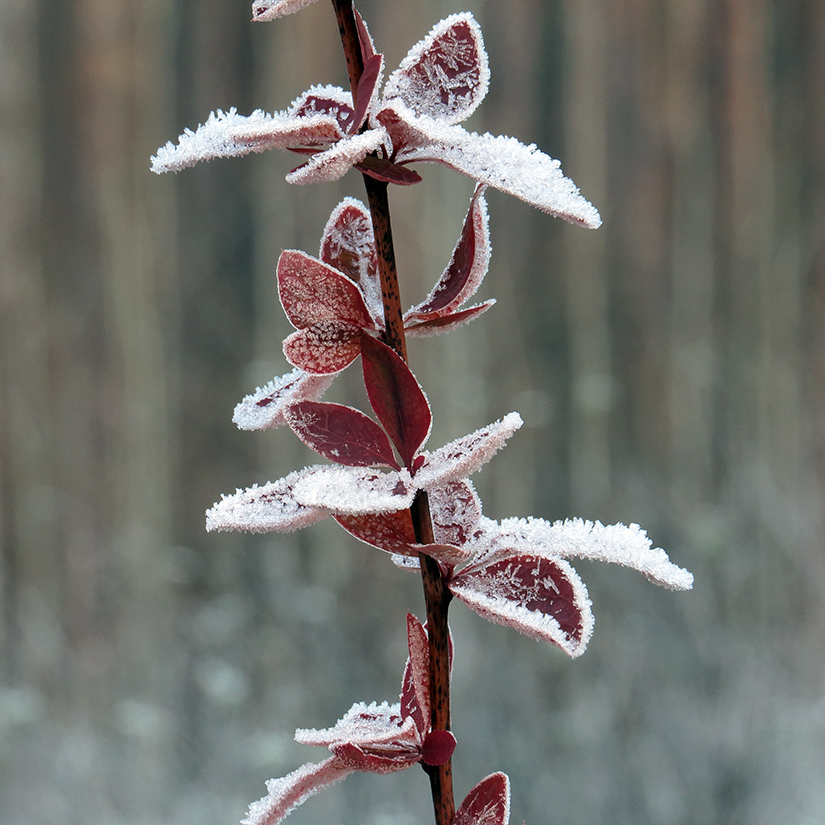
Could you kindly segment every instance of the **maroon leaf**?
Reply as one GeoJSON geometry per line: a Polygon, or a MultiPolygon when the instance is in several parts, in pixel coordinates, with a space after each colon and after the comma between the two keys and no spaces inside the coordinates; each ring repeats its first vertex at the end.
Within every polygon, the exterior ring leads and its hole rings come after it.
{"type": "Polygon", "coordinates": [[[495,299],[490,299],[482,303],[456,312],[434,317],[419,323],[410,323],[409,319],[405,323],[405,332],[411,337],[424,337],[451,332],[475,319],[485,312],[496,303],[495,299]]]}
{"type": "Polygon", "coordinates": [[[366,752],[356,745],[349,743],[345,743],[338,745],[334,745],[329,748],[347,769],[357,771],[385,774],[403,770],[420,761],[420,755],[411,751],[403,751],[399,753],[385,756],[366,752]]]}
{"type": "Polygon", "coordinates": [[[355,133],[360,129],[364,122],[376,92],[376,88],[383,68],[383,54],[374,54],[365,60],[362,74],[358,84],[355,110],[349,130],[350,133],[355,133]]]}
{"type": "Polygon", "coordinates": [[[462,546],[471,540],[480,523],[482,513],[480,499],[469,481],[461,480],[429,491],[429,498],[435,540],[443,544],[462,546]]]}
{"type": "Polygon", "coordinates": [[[362,203],[352,198],[345,198],[333,211],[325,227],[321,244],[320,259],[344,274],[364,290],[362,281],[365,270],[377,280],[377,257],[370,214],[362,203]]]}
{"type": "Polygon", "coordinates": [[[479,26],[469,13],[452,15],[438,23],[424,40],[411,49],[398,69],[388,79],[384,94],[385,98],[398,97],[416,114],[454,123],[467,118],[478,105],[486,92],[489,72],[479,26]]]}
{"type": "Polygon", "coordinates": [[[360,171],[377,180],[398,185],[411,185],[421,182],[421,176],[413,170],[385,159],[371,156],[367,156],[355,165],[360,171]]]}
{"type": "Polygon", "coordinates": [[[372,407],[397,449],[406,467],[410,467],[416,452],[424,443],[429,433],[431,424],[431,410],[422,389],[404,361],[390,347],[365,334],[361,340],[362,363],[366,390],[372,407]]]}
{"type": "Polygon", "coordinates": [[[287,317],[296,329],[302,329],[321,322],[340,321],[365,329],[372,329],[372,321],[361,293],[357,286],[345,276],[327,264],[300,251],[286,250],[281,255],[278,262],[277,271],[279,297],[287,317]]]}
{"type": "Polygon", "coordinates": [[[283,351],[288,361],[306,372],[318,375],[326,375],[340,372],[357,358],[360,352],[360,339],[362,332],[358,327],[333,321],[328,321],[315,324],[290,335],[283,341],[283,351]]]}
{"type": "Polygon", "coordinates": [[[483,194],[485,186],[479,184],[476,188],[458,241],[452,255],[451,261],[428,297],[424,302],[407,313],[408,317],[424,320],[433,315],[439,316],[454,311],[474,294],[486,273],[490,258],[489,237],[486,203],[483,194]]]}
{"type": "Polygon", "coordinates": [[[449,589],[460,600],[488,620],[513,627],[525,635],[557,645],[573,657],[582,653],[592,631],[592,615],[586,589],[573,568],[565,561],[525,553],[509,555],[497,554],[492,561],[476,563],[460,572],[449,584],[449,589]]]}
{"type": "Polygon", "coordinates": [[[286,421],[301,441],[321,455],[337,463],[349,466],[389,466],[395,469],[401,469],[395,459],[390,442],[385,432],[370,418],[358,410],[344,405],[312,401],[303,401],[290,406],[285,413],[286,421]]]}
{"type": "Polygon", "coordinates": [[[448,730],[437,729],[430,732],[425,738],[422,749],[422,761],[426,764],[434,766],[438,766],[444,764],[449,761],[456,747],[456,741],[454,735],[448,730]]]}
{"type": "Polygon", "coordinates": [[[477,784],[467,795],[457,810],[452,825],[506,825],[509,821],[509,809],[510,797],[509,780],[505,773],[497,772],[487,777],[477,784]]]}
{"type": "Polygon", "coordinates": [[[363,62],[366,63],[369,58],[375,55],[375,47],[366,25],[362,17],[357,9],[353,9],[354,12],[363,62]]]}
{"type": "MultiPolygon", "coordinates": [[[[353,108],[336,96],[318,94],[314,89],[302,95],[291,108],[292,113],[299,117],[306,117],[319,114],[330,116],[337,121],[342,133],[347,133],[352,125],[354,117],[353,108]]],[[[335,91],[339,91],[336,87],[335,91]]]]}
{"type": "Polygon", "coordinates": [[[381,514],[371,514],[360,516],[336,515],[335,520],[349,533],[364,543],[390,553],[405,555],[417,555],[417,550],[411,546],[416,542],[413,525],[409,510],[398,510],[400,511],[381,514]]]}
{"type": "Polygon", "coordinates": [[[300,400],[318,400],[333,382],[333,376],[312,375],[296,368],[290,373],[276,378],[252,394],[246,396],[235,408],[232,421],[242,430],[257,430],[285,425],[284,412],[287,407],[300,400]]]}
{"type": "Polygon", "coordinates": [[[423,735],[429,731],[431,722],[429,694],[429,643],[426,631],[416,616],[407,613],[407,628],[409,656],[406,663],[402,681],[401,708],[403,718],[412,717],[418,731],[423,735]]]}

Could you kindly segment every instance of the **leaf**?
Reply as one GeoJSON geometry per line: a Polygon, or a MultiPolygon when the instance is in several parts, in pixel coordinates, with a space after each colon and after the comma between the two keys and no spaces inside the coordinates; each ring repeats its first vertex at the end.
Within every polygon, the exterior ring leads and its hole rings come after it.
{"type": "Polygon", "coordinates": [[[350,131],[354,120],[354,114],[351,93],[337,86],[331,85],[316,85],[300,95],[290,106],[289,113],[298,117],[309,117],[317,115],[324,115],[334,118],[339,125],[340,137],[350,131]]]}
{"type": "Polygon", "coordinates": [[[550,523],[542,519],[523,519],[511,518],[503,520],[499,529],[489,533],[489,547],[494,551],[498,548],[516,547],[520,550],[561,558],[580,558],[589,560],[616,563],[638,571],[655,584],[674,590],[690,590],[693,585],[693,574],[672,563],[664,549],[652,548],[650,539],[639,526],[618,524],[605,526],[600,523],[574,519],[550,523]]]}
{"type": "Polygon", "coordinates": [[[333,727],[321,730],[307,729],[296,730],[295,740],[301,744],[331,747],[346,744],[353,744],[366,751],[388,747],[414,749],[418,742],[418,736],[413,723],[402,720],[401,707],[398,703],[390,704],[385,702],[368,704],[361,702],[353,705],[333,727]]]}
{"type": "Polygon", "coordinates": [[[341,322],[363,329],[372,329],[372,319],[359,289],[351,280],[327,264],[300,251],[286,250],[280,256],[277,267],[278,290],[280,301],[291,324],[299,330],[318,323],[332,321],[341,322]]]}
{"type": "Polygon", "coordinates": [[[245,397],[235,408],[232,421],[242,430],[257,430],[287,425],[283,413],[288,406],[302,400],[318,400],[333,382],[333,376],[321,375],[313,375],[296,368],[292,372],[274,379],[256,392],[245,397]]]}
{"type": "Polygon", "coordinates": [[[206,530],[211,531],[223,531],[238,530],[256,533],[271,532],[290,532],[310,525],[327,517],[328,513],[299,502],[293,495],[295,486],[300,480],[314,471],[312,467],[293,472],[280,480],[260,486],[256,485],[245,490],[237,490],[235,494],[224,496],[206,513],[206,530]]]}
{"type": "Polygon", "coordinates": [[[411,323],[409,326],[405,325],[405,331],[409,337],[426,337],[451,332],[475,319],[485,312],[496,303],[495,299],[490,299],[482,303],[453,313],[435,317],[419,323],[411,323]]]}
{"type": "Polygon", "coordinates": [[[452,825],[506,825],[509,821],[510,795],[509,780],[506,774],[498,772],[487,777],[477,784],[467,795],[457,810],[452,825]]]}
{"type": "Polygon", "coordinates": [[[411,185],[421,182],[421,176],[413,170],[385,159],[372,156],[368,156],[354,165],[360,171],[377,180],[398,185],[411,185]]]}
{"type": "Polygon", "coordinates": [[[288,361],[295,366],[309,373],[317,375],[327,375],[339,372],[345,368],[357,358],[361,351],[361,342],[362,330],[352,325],[334,321],[316,323],[292,334],[283,341],[283,351],[288,361]]]}
{"type": "Polygon", "coordinates": [[[309,763],[280,779],[272,779],[267,782],[268,795],[250,805],[248,813],[240,825],[277,825],[295,808],[317,792],[344,778],[353,770],[335,755],[318,764],[309,763]]]}
{"type": "Polygon", "coordinates": [[[221,157],[236,157],[273,149],[285,150],[295,145],[323,147],[340,139],[341,131],[336,119],[328,115],[316,115],[309,117],[300,117],[284,112],[268,115],[258,109],[249,116],[240,116],[233,107],[229,112],[218,111],[211,113],[208,120],[194,131],[188,129],[178,137],[178,145],[168,142],[151,158],[151,170],[156,173],[181,170],[195,165],[199,162],[221,157]]]}
{"type": "Polygon", "coordinates": [[[404,510],[387,513],[355,516],[349,515],[334,515],[335,520],[348,532],[360,541],[389,553],[417,555],[417,551],[414,547],[415,537],[413,525],[409,510],[404,510]]]}
{"type": "Polygon", "coordinates": [[[384,513],[410,508],[415,492],[415,487],[407,470],[383,472],[366,468],[335,466],[312,467],[312,472],[305,472],[294,488],[294,499],[307,507],[320,508],[339,515],[363,515],[371,513],[384,513]]]}
{"type": "Polygon", "coordinates": [[[532,145],[526,145],[511,137],[472,133],[458,126],[450,126],[432,118],[418,117],[397,100],[376,115],[389,134],[396,152],[397,163],[409,163],[420,161],[441,163],[480,182],[512,195],[552,215],[587,228],[596,228],[602,224],[599,213],[579,192],[573,181],[563,175],[558,161],[551,158],[532,145]]]}
{"type": "Polygon", "coordinates": [[[344,405],[311,401],[304,401],[292,405],[286,410],[285,420],[301,441],[324,457],[337,463],[349,466],[389,466],[395,469],[400,469],[395,459],[390,442],[385,432],[367,416],[358,410],[344,405]]]}
{"type": "Polygon", "coordinates": [[[339,140],[327,150],[317,153],[306,163],[286,175],[287,182],[300,185],[339,180],[349,169],[361,162],[372,152],[376,151],[387,142],[387,136],[382,128],[375,128],[339,140]]]}
{"type": "Polygon", "coordinates": [[[477,185],[459,239],[455,247],[449,264],[425,301],[407,312],[404,319],[426,320],[453,313],[476,292],[489,266],[490,252],[488,220],[486,202],[483,196],[485,185],[477,185]]]}
{"type": "Polygon", "coordinates": [[[452,124],[468,118],[485,96],[489,80],[489,70],[480,27],[469,12],[451,15],[439,22],[428,35],[411,49],[397,70],[389,77],[385,87],[384,100],[399,97],[415,114],[429,116],[452,124]]]}
{"type": "Polygon", "coordinates": [[[574,658],[583,653],[592,632],[593,620],[585,586],[571,566],[563,560],[554,560],[533,554],[512,554],[508,556],[498,556],[490,562],[477,562],[464,569],[449,582],[449,589],[453,594],[481,616],[493,622],[509,626],[530,637],[555,644],[574,658]]]}
{"type": "Polygon", "coordinates": [[[383,68],[383,54],[374,54],[364,60],[363,71],[358,83],[355,111],[348,131],[352,134],[356,134],[363,124],[375,100],[383,68]]]}
{"type": "Polygon", "coordinates": [[[440,543],[461,547],[472,540],[479,526],[482,513],[480,500],[471,483],[465,479],[432,489],[428,494],[435,540],[440,543]]]}
{"type": "Polygon", "coordinates": [[[431,410],[422,389],[404,361],[391,348],[365,334],[361,340],[362,363],[365,385],[370,403],[376,415],[393,442],[405,466],[410,467],[417,451],[423,444],[429,434],[431,423],[431,410]]]}
{"type": "Polygon", "coordinates": [[[407,752],[383,754],[365,751],[355,745],[348,743],[333,746],[331,750],[341,762],[352,770],[382,774],[386,774],[404,770],[421,761],[420,755],[416,752],[408,751],[407,752]]]}
{"type": "MultiPolygon", "coordinates": [[[[363,62],[365,63],[376,53],[374,43],[367,26],[361,15],[357,9],[353,8],[355,18],[356,26],[358,33],[363,62]]],[[[312,2],[315,0],[308,0],[312,2]]]]}
{"type": "Polygon", "coordinates": [[[480,468],[485,463],[501,448],[509,437],[522,426],[523,422],[518,413],[513,412],[507,415],[503,419],[447,444],[432,453],[424,453],[425,461],[415,475],[416,485],[427,490],[463,479],[480,468]]]}
{"type": "Polygon", "coordinates": [[[420,621],[413,614],[407,613],[408,656],[402,681],[401,702],[402,718],[412,718],[418,731],[422,736],[430,730],[431,720],[429,689],[429,643],[426,631],[420,621]]]}
{"type": "Polygon", "coordinates": [[[316,2],[316,0],[254,0],[252,7],[253,15],[253,22],[272,20],[285,15],[290,14],[316,2]]]}

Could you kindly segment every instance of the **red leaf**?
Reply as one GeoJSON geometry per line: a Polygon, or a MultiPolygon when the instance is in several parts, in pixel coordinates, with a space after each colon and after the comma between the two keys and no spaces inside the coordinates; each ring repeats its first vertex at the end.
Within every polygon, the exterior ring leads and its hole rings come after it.
{"type": "Polygon", "coordinates": [[[356,359],[360,352],[360,338],[362,333],[359,328],[346,324],[332,321],[315,324],[290,335],[283,341],[283,351],[288,361],[306,372],[318,375],[327,375],[341,371],[356,359]]]}
{"type": "Polygon", "coordinates": [[[509,809],[510,797],[509,780],[505,773],[497,772],[487,777],[477,784],[467,795],[457,810],[452,825],[506,825],[509,821],[509,809]]]}
{"type": "Polygon", "coordinates": [[[377,180],[398,185],[411,185],[421,182],[421,176],[413,170],[385,159],[371,156],[367,156],[355,165],[360,171],[377,180]]]}
{"type": "Polygon", "coordinates": [[[348,132],[355,134],[361,127],[367,116],[383,66],[383,54],[374,54],[364,61],[363,71],[358,83],[355,112],[348,132]]]}
{"type": "Polygon", "coordinates": [[[431,721],[429,694],[429,643],[427,633],[419,620],[414,615],[407,613],[407,628],[409,656],[406,663],[402,681],[401,708],[403,718],[412,717],[417,729],[422,736],[429,732],[431,721]]]}
{"type": "Polygon", "coordinates": [[[452,255],[450,262],[428,297],[424,302],[407,313],[408,317],[424,320],[433,315],[439,316],[455,310],[474,294],[486,273],[490,258],[489,237],[486,203],[483,197],[484,185],[478,185],[476,189],[458,241],[452,255]]]}
{"type": "Polygon", "coordinates": [[[448,730],[437,729],[430,732],[425,738],[422,749],[422,761],[426,764],[434,766],[438,766],[444,764],[449,761],[456,747],[456,741],[454,735],[448,730]]]}
{"type": "Polygon", "coordinates": [[[364,543],[390,553],[406,555],[417,555],[417,550],[411,547],[415,542],[414,530],[409,510],[398,510],[400,511],[381,514],[370,514],[361,516],[339,515],[333,517],[349,533],[364,543]]]}
{"type": "Polygon", "coordinates": [[[279,297],[287,317],[296,329],[302,329],[321,322],[341,321],[363,329],[372,329],[372,320],[360,291],[354,283],[330,266],[300,251],[286,250],[281,255],[278,262],[277,271],[279,297]]]}
{"type": "Polygon", "coordinates": [[[332,95],[323,96],[311,90],[301,97],[291,109],[294,115],[300,117],[307,117],[320,114],[332,117],[337,121],[343,133],[347,133],[353,121],[354,114],[353,107],[332,95]]]}
{"type": "Polygon", "coordinates": [[[395,469],[400,469],[395,459],[389,439],[377,424],[357,409],[338,404],[312,401],[303,401],[290,406],[285,413],[286,422],[302,442],[329,460],[348,466],[389,466],[395,469]]]}
{"type": "Polygon", "coordinates": [[[496,303],[495,299],[490,299],[482,303],[456,312],[430,318],[419,323],[410,323],[409,318],[405,323],[405,332],[411,337],[424,337],[451,332],[457,328],[468,323],[485,312],[496,303]]]}
{"type": "Polygon", "coordinates": [[[424,443],[429,433],[431,424],[431,412],[426,398],[420,386],[404,361],[390,347],[365,334],[361,340],[362,363],[366,390],[372,407],[397,449],[406,467],[410,467],[417,451],[424,443]]]}
{"type": "Polygon", "coordinates": [[[449,588],[455,596],[485,618],[496,623],[510,626],[531,637],[557,645],[574,657],[583,651],[592,630],[592,617],[585,587],[571,566],[563,560],[554,560],[533,554],[504,555],[497,553],[492,561],[476,563],[464,569],[449,583],[449,588]]]}
{"type": "Polygon", "coordinates": [[[460,547],[471,540],[480,523],[482,513],[480,499],[469,481],[461,480],[429,491],[429,497],[435,540],[441,543],[460,547]]]}
{"type": "Polygon", "coordinates": [[[366,63],[368,59],[375,54],[375,47],[366,25],[362,17],[357,9],[353,9],[359,38],[359,42],[361,49],[363,61],[366,63]]]}
{"type": "Polygon", "coordinates": [[[334,745],[329,748],[348,770],[385,774],[403,770],[420,761],[420,756],[412,751],[403,751],[399,753],[386,756],[368,752],[351,743],[345,743],[338,745],[334,745]]]}
{"type": "Polygon", "coordinates": [[[482,100],[486,91],[489,73],[479,26],[469,13],[452,15],[437,24],[425,39],[411,49],[399,68],[389,78],[384,91],[384,98],[398,97],[417,114],[454,123],[467,118],[482,100]]]}

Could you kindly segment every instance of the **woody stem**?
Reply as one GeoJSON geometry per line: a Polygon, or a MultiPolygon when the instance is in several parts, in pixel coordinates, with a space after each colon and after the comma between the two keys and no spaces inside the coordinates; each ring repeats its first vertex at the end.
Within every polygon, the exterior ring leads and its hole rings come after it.
{"type": "MultiPolygon", "coordinates": [[[[446,585],[437,561],[421,552],[419,557],[426,607],[430,659],[429,674],[432,729],[450,730],[450,676],[448,610],[451,594],[446,585]]],[[[384,340],[407,362],[407,356],[402,309],[390,218],[387,183],[371,178],[366,173],[363,177],[370,209],[377,252],[385,322],[384,340]]],[[[363,71],[363,60],[352,0],[332,0],[341,36],[354,103],[357,95],[358,82],[363,71]]],[[[430,779],[436,825],[451,825],[455,814],[452,780],[451,761],[439,766],[423,765],[430,779]]],[[[417,544],[434,544],[434,538],[428,498],[424,490],[417,493],[410,510],[417,544]]]]}

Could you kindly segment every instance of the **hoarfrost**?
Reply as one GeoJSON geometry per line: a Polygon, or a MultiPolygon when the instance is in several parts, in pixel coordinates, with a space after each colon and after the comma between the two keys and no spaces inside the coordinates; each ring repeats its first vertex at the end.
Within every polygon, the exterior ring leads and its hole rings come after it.
{"type": "Polygon", "coordinates": [[[245,490],[237,490],[235,494],[224,496],[206,513],[206,530],[211,531],[221,531],[238,530],[257,533],[268,532],[289,532],[306,527],[327,517],[329,513],[298,501],[294,495],[294,487],[314,468],[304,468],[276,481],[261,486],[255,485],[245,490]]]}
{"type": "Polygon", "coordinates": [[[598,522],[573,519],[552,523],[536,518],[523,519],[509,518],[501,522],[500,532],[490,540],[490,550],[517,547],[522,550],[559,558],[576,558],[615,563],[637,570],[654,583],[673,590],[690,590],[693,585],[693,574],[672,563],[664,550],[653,547],[645,531],[635,524],[617,524],[605,526],[598,522]]]}
{"type": "Polygon", "coordinates": [[[316,2],[316,0],[255,0],[252,5],[253,21],[268,21],[297,11],[316,2]]]}
{"type": "Polygon", "coordinates": [[[430,489],[463,479],[480,468],[484,464],[489,461],[511,435],[522,426],[523,422],[518,412],[512,412],[499,421],[447,444],[432,453],[424,451],[425,461],[414,477],[419,488],[430,489]]]}
{"type": "Polygon", "coordinates": [[[333,381],[333,376],[325,375],[314,375],[296,368],[291,372],[276,378],[243,399],[235,408],[232,421],[242,430],[259,430],[287,425],[283,414],[289,406],[299,401],[320,399],[333,381]]]}
{"type": "Polygon", "coordinates": [[[399,97],[415,113],[437,117],[451,123],[462,121],[471,115],[486,95],[489,79],[489,68],[480,28],[470,12],[452,15],[440,21],[429,34],[410,50],[398,69],[389,77],[385,88],[384,101],[399,97]]]}
{"type": "Polygon", "coordinates": [[[295,808],[322,789],[346,777],[352,770],[344,765],[338,757],[334,756],[319,764],[309,763],[279,779],[272,779],[267,782],[268,795],[250,805],[248,813],[240,825],[277,825],[295,808]]]}
{"type": "Polygon", "coordinates": [[[384,473],[364,468],[336,466],[320,466],[307,471],[299,471],[301,476],[294,485],[294,498],[306,507],[321,508],[337,514],[362,515],[372,513],[390,512],[410,508],[416,489],[407,470],[393,471],[384,473]]]}

